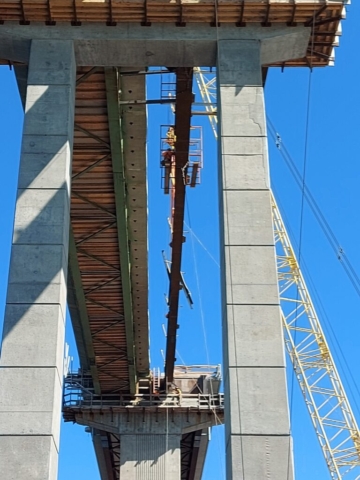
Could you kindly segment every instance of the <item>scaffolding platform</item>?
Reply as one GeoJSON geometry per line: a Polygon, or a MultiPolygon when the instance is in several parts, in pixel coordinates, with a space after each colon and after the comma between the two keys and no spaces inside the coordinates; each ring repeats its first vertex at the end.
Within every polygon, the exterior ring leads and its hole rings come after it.
{"type": "MultiPolygon", "coordinates": [[[[161,186],[165,194],[169,194],[171,190],[175,189],[176,150],[176,137],[174,125],[161,125],[160,130],[160,150],[161,158],[160,162],[161,168],[161,186]]],[[[202,126],[190,126],[189,154],[186,166],[183,170],[183,180],[185,184],[193,188],[200,183],[200,175],[203,164],[203,149],[202,126]]]]}

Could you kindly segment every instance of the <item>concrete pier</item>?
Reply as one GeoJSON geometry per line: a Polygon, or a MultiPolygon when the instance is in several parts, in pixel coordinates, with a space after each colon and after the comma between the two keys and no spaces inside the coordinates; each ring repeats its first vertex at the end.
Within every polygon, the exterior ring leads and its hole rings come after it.
{"type": "Polygon", "coordinates": [[[156,409],[147,407],[140,404],[129,409],[122,407],[112,407],[110,412],[106,405],[100,408],[93,404],[91,410],[85,406],[81,407],[69,407],[68,412],[74,415],[73,420],[82,425],[118,436],[120,445],[120,465],[119,470],[121,480],[180,480],[182,472],[181,467],[181,445],[182,435],[192,432],[197,432],[219,424],[223,419],[222,409],[215,408],[216,416],[214,410],[203,404],[203,407],[195,408],[197,394],[193,399],[185,398],[188,407],[181,407],[175,404],[163,405],[156,409]]]}
{"type": "MultiPolygon", "coordinates": [[[[292,480],[292,454],[290,446],[289,423],[283,347],[272,222],[264,100],[261,70],[263,52],[261,44],[258,40],[238,41],[220,40],[218,51],[218,68],[217,72],[219,121],[219,160],[220,223],[222,252],[223,290],[223,337],[224,359],[226,456],[227,460],[227,479],[261,480],[265,479],[292,480]]],[[[277,50],[272,49],[272,56],[277,50]]]]}
{"type": "Polygon", "coordinates": [[[181,476],[180,449],[181,433],[167,435],[162,431],[157,434],[131,435],[120,435],[121,452],[120,477],[125,480],[180,480],[181,476]]]}
{"type": "Polygon", "coordinates": [[[63,369],[65,316],[66,312],[66,287],[69,225],[71,158],[73,135],[75,80],[76,76],[75,59],[72,41],[33,40],[31,44],[24,124],[13,239],[3,335],[0,375],[0,461],[6,480],[56,480],[57,474],[63,369]]]}

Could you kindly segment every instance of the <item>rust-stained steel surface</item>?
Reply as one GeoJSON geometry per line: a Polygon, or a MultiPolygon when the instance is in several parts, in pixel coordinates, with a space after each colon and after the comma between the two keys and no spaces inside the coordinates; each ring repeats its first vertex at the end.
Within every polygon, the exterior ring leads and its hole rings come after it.
{"type": "MultiPolygon", "coordinates": [[[[71,221],[81,279],[82,288],[86,303],[86,312],[95,356],[94,361],[101,392],[129,392],[129,359],[127,349],[125,326],[123,288],[119,253],[118,226],[115,197],[113,164],[111,152],[105,77],[103,68],[79,68],[77,74],[77,82],[75,106],[75,127],[72,172],[71,221]]],[[[147,265],[147,243],[146,210],[146,171],[145,148],[143,148],[137,168],[142,170],[142,178],[135,184],[131,183],[129,201],[139,194],[137,202],[141,201],[144,205],[137,204],[141,215],[140,228],[136,223],[137,219],[136,209],[132,208],[128,229],[132,239],[126,246],[130,251],[130,258],[134,257],[134,264],[130,268],[133,281],[132,302],[139,325],[135,326],[137,331],[141,330],[137,336],[137,342],[141,341],[143,346],[141,362],[143,372],[148,367],[147,290],[147,273],[145,268],[140,283],[137,265],[147,265]],[[137,300],[141,296],[141,312],[137,300]]],[[[142,117],[137,111],[138,122],[146,124],[144,108],[142,117]]],[[[130,173],[133,164],[128,161],[130,173]]],[[[142,136],[147,133],[140,129],[142,136]]],[[[145,145],[144,137],[141,144],[145,145]]]]}
{"type": "Polygon", "coordinates": [[[181,265],[183,238],[183,231],[185,202],[186,180],[186,166],[188,162],[189,154],[190,129],[191,117],[191,107],[193,99],[192,87],[193,79],[193,68],[176,68],[176,92],[175,115],[175,133],[176,137],[175,164],[174,211],[173,215],[171,249],[172,249],[170,279],[169,304],[166,352],[165,377],[168,382],[173,382],[176,346],[177,324],[179,304],[179,297],[181,286],[181,265]]]}
{"type": "Polygon", "coordinates": [[[78,70],[75,109],[75,126],[72,171],[71,219],[81,277],[82,286],[85,294],[87,314],[95,353],[95,360],[102,392],[121,390],[129,391],[129,374],[127,361],[123,303],[116,215],[113,177],[107,111],[107,104],[104,73],[103,69],[82,68],[78,70]]]}
{"type": "Polygon", "coordinates": [[[32,22],[43,22],[50,26],[55,23],[65,22],[70,23],[76,27],[84,23],[99,22],[112,27],[118,24],[131,22],[149,26],[156,23],[170,23],[185,26],[187,22],[195,23],[220,24],[235,24],[240,28],[247,25],[260,24],[265,27],[276,24],[301,25],[313,26],[315,35],[310,38],[308,52],[306,57],[274,65],[279,66],[326,66],[331,61],[332,49],[340,29],[339,24],[343,14],[343,1],[329,3],[325,0],[296,1],[248,0],[113,0],[1,0],[0,5],[0,23],[11,21],[15,21],[25,25],[32,22]]]}
{"type": "MultiPolygon", "coordinates": [[[[134,342],[136,353],[136,362],[137,372],[139,377],[147,375],[149,371],[149,334],[148,311],[148,255],[147,232],[147,172],[146,149],[147,119],[146,108],[145,104],[135,105],[128,104],[121,107],[121,123],[123,142],[123,151],[127,197],[128,234],[129,238],[129,254],[131,261],[131,283],[134,329],[134,342]]],[[[145,98],[145,76],[135,74],[139,70],[144,70],[144,67],[129,67],[119,69],[123,74],[120,79],[121,101],[132,101],[145,98]],[[128,73],[134,71],[134,76],[128,73]]]]}

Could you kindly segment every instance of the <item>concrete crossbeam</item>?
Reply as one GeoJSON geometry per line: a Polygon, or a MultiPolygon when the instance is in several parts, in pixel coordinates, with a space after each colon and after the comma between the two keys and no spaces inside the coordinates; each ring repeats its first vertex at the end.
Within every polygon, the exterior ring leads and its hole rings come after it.
{"type": "MultiPolygon", "coordinates": [[[[265,55],[276,55],[275,38],[264,47],[264,41],[253,40],[245,41],[220,40],[217,72],[219,123],[220,228],[222,249],[223,303],[223,332],[225,399],[225,430],[228,479],[261,480],[265,478],[289,480],[288,471],[292,471],[292,453],[290,448],[289,424],[283,346],[276,267],[269,180],[265,114],[261,70],[265,55]]],[[[282,39],[279,45],[279,60],[282,54],[282,39]]]]}
{"type": "Polygon", "coordinates": [[[71,153],[73,138],[74,104],[76,66],[72,41],[32,40],[30,52],[23,137],[12,246],[0,366],[0,465],[7,465],[7,480],[55,480],[57,476],[63,372],[64,345],[70,204],[71,153]]]}
{"type": "Polygon", "coordinates": [[[135,432],[142,434],[166,435],[172,434],[177,435],[179,432],[183,434],[218,425],[222,422],[222,414],[215,415],[213,411],[190,409],[186,411],[179,411],[176,407],[170,408],[167,414],[165,407],[151,412],[145,411],[140,407],[143,412],[128,410],[126,413],[122,412],[114,412],[110,413],[103,409],[100,414],[94,409],[91,411],[84,409],[77,411],[74,409],[76,423],[112,433],[125,435],[126,434],[132,435],[135,432]]]}
{"type": "MultiPolygon", "coordinates": [[[[261,63],[266,64],[304,57],[309,43],[310,27],[298,26],[290,27],[281,25],[264,28],[260,25],[250,25],[245,28],[235,28],[231,25],[223,25],[218,29],[205,25],[188,23],[184,28],[175,28],[170,24],[154,24],[146,28],[135,24],[120,24],[114,29],[101,24],[83,24],[80,29],[65,25],[48,27],[34,23],[30,25],[2,25],[0,31],[0,58],[13,61],[25,61],[31,39],[45,39],[49,42],[66,38],[73,40],[77,64],[81,66],[121,66],[126,67],[134,65],[151,66],[165,65],[171,67],[183,67],[203,65],[212,66],[216,65],[218,39],[247,41],[254,38],[261,43],[261,63]]],[[[239,53],[234,45],[234,59],[239,53]]]]}

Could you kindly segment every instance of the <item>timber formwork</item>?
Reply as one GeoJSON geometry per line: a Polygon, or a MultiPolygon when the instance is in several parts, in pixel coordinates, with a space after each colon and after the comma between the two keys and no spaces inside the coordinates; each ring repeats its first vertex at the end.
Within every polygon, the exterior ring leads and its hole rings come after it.
{"type": "Polygon", "coordinates": [[[160,23],[171,23],[177,26],[184,26],[188,23],[200,23],[214,26],[235,25],[241,28],[255,23],[266,28],[272,25],[281,24],[290,26],[303,25],[313,28],[306,57],[268,66],[326,66],[333,61],[333,47],[337,45],[337,38],[341,31],[340,21],[344,16],[344,1],[311,0],[283,1],[261,0],[130,0],[5,0],[0,3],[0,23],[17,22],[26,25],[35,22],[42,22],[49,26],[61,23],[69,23],[75,27],[91,23],[103,23],[111,27],[127,23],[137,23],[145,27],[160,23]]]}

